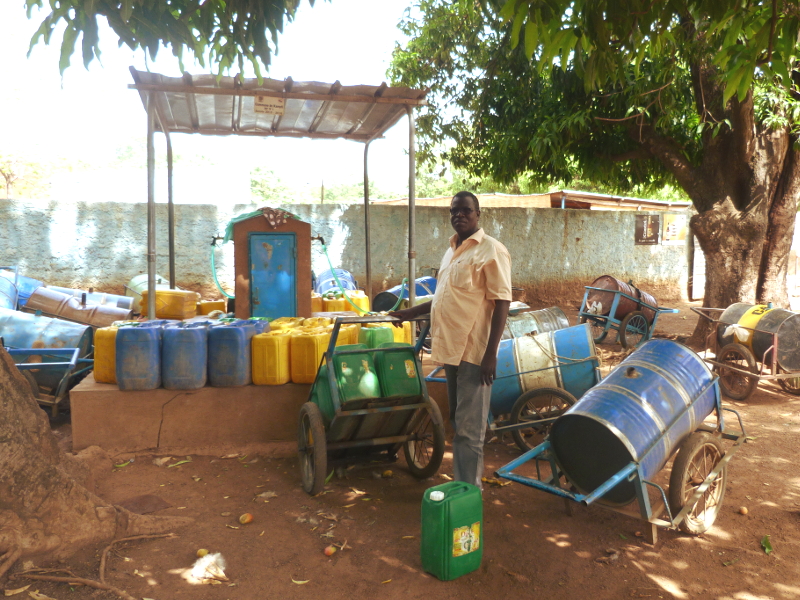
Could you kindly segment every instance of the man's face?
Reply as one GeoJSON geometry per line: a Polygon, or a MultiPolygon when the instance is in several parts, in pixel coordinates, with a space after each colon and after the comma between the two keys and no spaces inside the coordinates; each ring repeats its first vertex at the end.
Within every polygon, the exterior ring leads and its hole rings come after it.
{"type": "Polygon", "coordinates": [[[454,230],[461,235],[465,234],[472,235],[478,228],[479,211],[475,209],[474,203],[471,198],[458,197],[453,199],[450,206],[451,222],[454,230]]]}

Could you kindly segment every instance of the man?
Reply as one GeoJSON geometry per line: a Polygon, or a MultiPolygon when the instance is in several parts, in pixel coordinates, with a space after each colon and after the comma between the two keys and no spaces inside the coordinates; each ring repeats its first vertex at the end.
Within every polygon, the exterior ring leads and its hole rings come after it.
{"type": "Polygon", "coordinates": [[[492,384],[495,377],[497,350],[505,324],[511,299],[510,256],[506,248],[479,227],[480,208],[478,200],[474,194],[462,190],[453,197],[450,207],[450,218],[455,234],[450,239],[450,246],[441,263],[436,290],[432,302],[390,313],[401,321],[431,313],[432,361],[445,366],[450,418],[454,428],[453,457],[455,479],[482,487],[483,463],[483,449],[492,384]]]}

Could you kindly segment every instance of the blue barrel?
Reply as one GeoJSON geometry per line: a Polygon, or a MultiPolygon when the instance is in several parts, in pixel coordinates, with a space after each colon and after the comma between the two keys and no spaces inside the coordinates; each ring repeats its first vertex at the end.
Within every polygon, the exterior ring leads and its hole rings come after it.
{"type": "Polygon", "coordinates": [[[207,375],[208,349],[208,327],[204,322],[168,326],[163,329],[162,354],[162,376],[164,389],[183,389],[188,390],[201,388],[206,385],[207,375]]]}
{"type": "MultiPolygon", "coordinates": [[[[7,347],[20,349],[31,348],[79,348],[79,358],[87,357],[92,351],[93,329],[89,326],[58,319],[21,312],[0,307],[0,335],[7,347]]],[[[63,377],[64,368],[44,368],[31,372],[41,388],[55,389],[63,377]]],[[[41,362],[64,362],[65,358],[43,356],[41,362]]],[[[18,362],[29,362],[26,357],[21,357],[18,362]]]]}
{"type": "MultiPolygon", "coordinates": [[[[678,447],[719,404],[719,389],[710,370],[699,356],[688,348],[670,340],[656,339],[647,342],[629,356],[605,379],[586,393],[584,397],[555,422],[549,438],[557,461],[569,481],[582,493],[589,493],[610,479],[632,461],[638,463],[645,479],[651,479],[664,465],[678,447]]],[[[636,496],[634,482],[624,480],[600,498],[603,503],[620,506],[633,502],[636,496]]]]}
{"type": "Polygon", "coordinates": [[[251,338],[259,332],[255,321],[241,320],[230,323],[226,323],[210,326],[208,333],[208,380],[211,385],[217,387],[226,387],[248,385],[252,382],[251,365],[251,338]]]}
{"type": "Polygon", "coordinates": [[[160,387],[162,382],[161,372],[161,347],[163,328],[155,326],[133,326],[119,328],[116,337],[116,379],[120,390],[133,391],[151,390],[160,387]]]}
{"type": "Polygon", "coordinates": [[[559,368],[562,387],[578,400],[599,381],[599,362],[589,324],[584,324],[557,330],[552,333],[559,368]]]}
{"type": "Polygon", "coordinates": [[[322,294],[330,290],[339,291],[339,288],[334,277],[334,271],[341,285],[345,290],[357,290],[357,283],[352,275],[349,271],[342,269],[334,269],[333,271],[329,270],[324,271],[320,275],[316,277],[316,282],[314,288],[315,292],[322,294]]]}
{"type": "MultiPolygon", "coordinates": [[[[379,293],[375,297],[372,304],[372,309],[377,312],[386,311],[391,310],[397,302],[399,296],[408,300],[408,285],[403,286],[402,284],[379,293]]],[[[426,276],[415,279],[415,297],[434,295],[437,283],[436,277],[426,276]]]]}
{"type": "Polygon", "coordinates": [[[18,294],[16,286],[10,279],[0,278],[0,308],[3,308],[11,310],[15,310],[17,305],[18,294]]]}
{"type": "Polygon", "coordinates": [[[514,339],[501,340],[498,348],[496,374],[491,393],[490,410],[495,417],[510,413],[516,400],[521,396],[522,390],[515,359],[514,346],[514,339]]]}
{"type": "Polygon", "coordinates": [[[0,269],[0,276],[15,283],[18,293],[18,300],[19,308],[25,305],[25,304],[33,292],[39,287],[45,284],[41,281],[20,275],[16,275],[16,280],[14,271],[0,269]]]}

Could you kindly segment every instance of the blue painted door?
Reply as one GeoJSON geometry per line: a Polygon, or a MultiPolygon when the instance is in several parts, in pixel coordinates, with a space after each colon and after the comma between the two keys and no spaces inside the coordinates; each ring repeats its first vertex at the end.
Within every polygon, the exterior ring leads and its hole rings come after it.
{"type": "Polygon", "coordinates": [[[296,237],[294,233],[274,233],[250,232],[249,239],[251,316],[274,318],[285,316],[297,316],[296,289],[296,237]]]}

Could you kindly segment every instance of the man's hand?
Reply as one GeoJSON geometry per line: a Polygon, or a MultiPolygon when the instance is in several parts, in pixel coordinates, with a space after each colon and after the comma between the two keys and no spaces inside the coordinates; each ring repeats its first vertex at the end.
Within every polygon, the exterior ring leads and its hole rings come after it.
{"type": "Polygon", "coordinates": [[[392,323],[394,326],[399,328],[402,327],[403,322],[411,319],[416,315],[410,314],[411,309],[402,309],[404,310],[393,311],[389,311],[388,315],[399,320],[392,323]]]}
{"type": "Polygon", "coordinates": [[[495,378],[497,359],[496,354],[487,352],[485,353],[481,363],[481,381],[483,385],[492,385],[495,378]]]}

